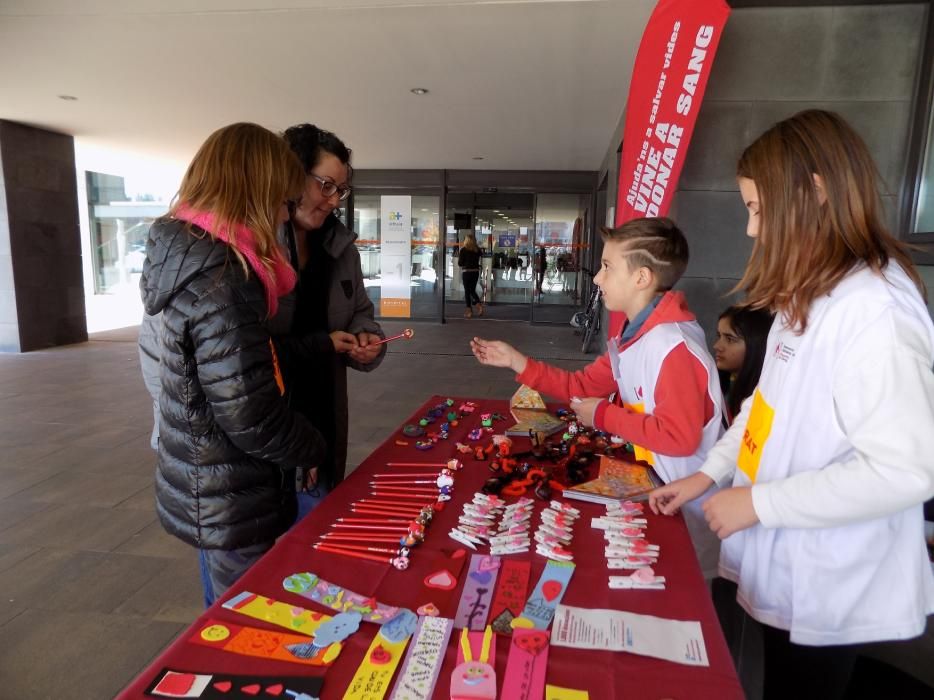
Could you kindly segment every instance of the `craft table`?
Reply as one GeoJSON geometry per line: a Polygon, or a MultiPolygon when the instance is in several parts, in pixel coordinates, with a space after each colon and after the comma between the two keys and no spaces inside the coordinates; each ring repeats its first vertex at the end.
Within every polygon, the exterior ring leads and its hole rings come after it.
{"type": "MultiPolygon", "coordinates": [[[[223,598],[244,590],[322,612],[332,612],[283,589],[282,580],[293,573],[307,572],[390,605],[411,607],[431,564],[425,550],[452,550],[462,547],[446,534],[455,526],[462,507],[491,475],[487,464],[456,453],[455,441],[467,442],[468,430],[479,426],[481,412],[509,413],[507,401],[477,401],[477,410],[451,430],[449,439],[426,451],[415,449],[413,439],[402,437],[401,426],[323,501],[321,505],[286,535],[223,598]],[[429,526],[425,542],[413,550],[410,569],[401,572],[385,564],[316,551],[311,546],[336,518],[346,515],[346,504],[368,494],[371,474],[388,471],[387,461],[436,462],[462,456],[465,467],[457,473],[453,498],[429,526]],[[401,438],[409,443],[406,447],[395,444],[401,438]]],[[[626,653],[551,647],[546,676],[549,684],[589,691],[591,700],[618,698],[680,698],[725,700],[744,697],[682,518],[655,516],[647,511],[649,539],[662,547],[656,573],[667,578],[667,590],[608,590],[608,572],[604,555],[603,532],[590,528],[590,519],[606,512],[604,506],[578,501],[568,501],[583,513],[575,528],[572,547],[577,567],[562,603],[575,607],[617,609],[675,619],[700,621],[711,666],[694,667],[626,653]]],[[[174,641],[117,697],[123,700],[146,697],[143,693],[163,667],[201,673],[221,672],[245,674],[321,675],[324,670],[291,663],[248,657],[192,644],[188,640],[208,617],[234,623],[276,629],[260,621],[222,609],[218,601],[174,641]]],[[[342,653],[326,672],[322,699],[341,698],[378,628],[367,622],[346,641],[342,653]]],[[[449,675],[455,664],[457,631],[450,640],[434,697],[448,699],[449,675]]],[[[547,561],[533,551],[509,556],[532,561],[530,589],[538,579],[547,561]]],[[[498,643],[495,667],[501,691],[509,644],[498,643]]],[[[458,586],[441,615],[453,618],[466,572],[465,565],[458,586]]],[[[414,423],[447,397],[434,396],[406,423],[414,423]]],[[[494,431],[501,434],[511,423],[495,422],[494,431]]],[[[528,440],[516,439],[514,451],[523,450],[528,440]]],[[[193,564],[190,576],[199,575],[193,564]]],[[[454,409],[466,399],[457,398],[454,409]]],[[[488,444],[489,435],[477,444],[488,444]]],[[[539,518],[533,515],[533,529],[539,518]]]]}

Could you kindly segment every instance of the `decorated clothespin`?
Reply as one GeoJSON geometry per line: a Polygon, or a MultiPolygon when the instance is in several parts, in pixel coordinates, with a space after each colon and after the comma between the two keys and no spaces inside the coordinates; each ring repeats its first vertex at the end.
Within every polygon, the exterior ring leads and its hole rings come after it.
{"type": "Polygon", "coordinates": [[[633,515],[642,514],[644,511],[644,504],[627,500],[620,503],[611,504],[607,505],[607,515],[613,515],[617,514],[628,515],[633,515]]]}
{"type": "Polygon", "coordinates": [[[607,568],[612,570],[615,569],[636,569],[652,565],[657,562],[657,556],[641,555],[631,555],[618,558],[607,558],[607,568]]]}
{"type": "Polygon", "coordinates": [[[541,543],[537,543],[536,548],[536,553],[552,560],[569,562],[573,560],[573,555],[571,551],[559,545],[555,544],[548,545],[541,543]]]}
{"type": "Polygon", "coordinates": [[[626,528],[610,530],[605,531],[604,535],[605,539],[611,542],[617,540],[645,538],[645,533],[642,528],[634,527],[628,527],[626,528]]]}
{"type": "Polygon", "coordinates": [[[665,590],[665,577],[661,576],[656,576],[653,569],[649,567],[645,567],[636,570],[631,574],[627,576],[609,576],[609,589],[634,589],[665,590]]]}

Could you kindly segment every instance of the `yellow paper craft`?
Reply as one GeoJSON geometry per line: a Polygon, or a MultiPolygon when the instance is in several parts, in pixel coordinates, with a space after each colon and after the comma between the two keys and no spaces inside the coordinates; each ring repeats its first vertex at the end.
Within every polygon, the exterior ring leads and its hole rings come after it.
{"type": "Polygon", "coordinates": [[[589,700],[589,693],[586,691],[565,688],[552,685],[546,685],[545,696],[545,700],[589,700]]]}
{"type": "Polygon", "coordinates": [[[395,671],[401,661],[407,645],[416,628],[417,617],[413,612],[403,609],[391,620],[383,624],[373,640],[344,695],[342,700],[381,700],[388,691],[395,671]]]}
{"type": "Polygon", "coordinates": [[[301,634],[313,635],[321,624],[333,618],[329,615],[309,610],[246,591],[221,604],[223,608],[288,629],[301,634]]]}
{"type": "Polygon", "coordinates": [[[546,410],[546,405],[540,394],[526,385],[521,385],[511,398],[510,405],[510,409],[525,409],[546,410]]]}

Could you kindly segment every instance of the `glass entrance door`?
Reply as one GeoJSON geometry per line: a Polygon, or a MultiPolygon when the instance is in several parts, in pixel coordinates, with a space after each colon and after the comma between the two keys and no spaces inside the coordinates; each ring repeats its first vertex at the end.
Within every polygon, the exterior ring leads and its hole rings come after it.
{"type": "Polygon", "coordinates": [[[455,193],[447,196],[445,257],[446,297],[446,317],[452,319],[463,315],[466,307],[461,276],[457,263],[458,252],[467,235],[473,235],[482,253],[480,282],[477,291],[486,306],[484,313],[493,319],[528,320],[534,277],[531,266],[534,240],[533,195],[522,193],[455,193]]]}
{"type": "Polygon", "coordinates": [[[532,320],[543,322],[567,322],[589,293],[590,278],[591,249],[589,211],[591,196],[587,194],[548,194],[536,195],[534,234],[535,253],[534,258],[535,281],[532,320]]]}

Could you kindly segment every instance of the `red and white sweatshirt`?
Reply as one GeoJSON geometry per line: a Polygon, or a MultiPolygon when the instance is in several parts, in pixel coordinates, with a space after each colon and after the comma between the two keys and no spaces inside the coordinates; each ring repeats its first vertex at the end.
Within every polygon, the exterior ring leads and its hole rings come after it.
{"type": "MultiPolygon", "coordinates": [[[[687,342],[681,342],[671,349],[663,360],[657,376],[621,377],[622,381],[647,391],[654,386],[654,408],[651,413],[642,413],[628,405],[612,404],[608,398],[599,404],[594,416],[594,425],[597,429],[620,436],[654,453],[676,457],[687,457],[695,454],[701,445],[704,428],[721,409],[708,390],[710,379],[708,366],[688,348],[687,342]]],[[[529,358],[525,369],[516,380],[561,401],[569,401],[571,397],[608,397],[614,394],[623,394],[614,374],[609,351],[581,371],[571,372],[529,358]]],[[[622,357],[654,330],[664,324],[689,323],[696,325],[696,318],[689,309],[682,292],[667,292],[635,336],[617,350],[622,357]]]]}

